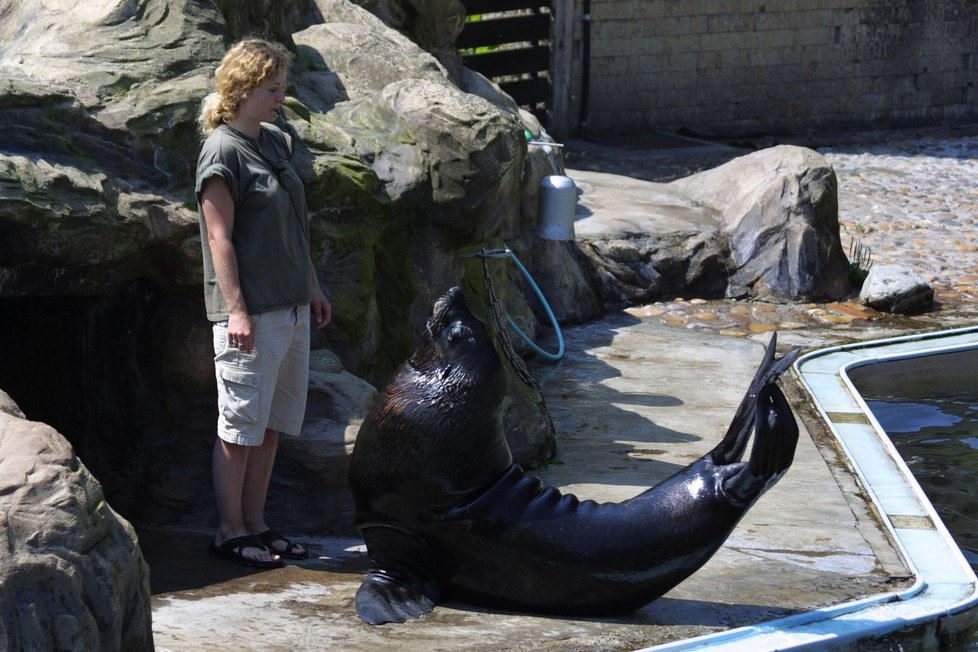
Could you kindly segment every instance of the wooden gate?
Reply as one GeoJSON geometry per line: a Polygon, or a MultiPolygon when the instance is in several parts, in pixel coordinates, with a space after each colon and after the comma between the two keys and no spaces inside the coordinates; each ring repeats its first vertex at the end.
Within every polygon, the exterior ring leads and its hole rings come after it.
{"type": "Polygon", "coordinates": [[[495,82],[522,107],[530,111],[546,126],[552,96],[550,73],[551,57],[551,8],[548,0],[463,0],[467,15],[467,21],[456,43],[466,67],[478,72],[495,82]]]}

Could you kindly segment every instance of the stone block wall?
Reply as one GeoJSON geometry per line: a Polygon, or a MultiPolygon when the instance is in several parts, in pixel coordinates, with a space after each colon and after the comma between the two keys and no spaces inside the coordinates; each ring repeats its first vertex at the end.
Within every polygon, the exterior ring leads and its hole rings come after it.
{"type": "MultiPolygon", "coordinates": [[[[978,121],[978,0],[590,0],[590,57],[585,61],[584,22],[574,28],[569,82],[554,87],[569,94],[567,123],[586,135],[625,134],[650,130],[673,131],[685,128],[697,134],[715,136],[772,133],[803,135],[821,130],[894,126],[961,124],[978,121]]],[[[555,1],[556,13],[572,9],[577,20],[588,7],[584,0],[555,1]]]]}

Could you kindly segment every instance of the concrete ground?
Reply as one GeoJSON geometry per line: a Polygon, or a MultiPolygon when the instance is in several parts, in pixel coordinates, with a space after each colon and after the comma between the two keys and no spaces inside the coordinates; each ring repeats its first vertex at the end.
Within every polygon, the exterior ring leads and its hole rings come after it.
{"type": "MultiPolygon", "coordinates": [[[[204,554],[211,531],[140,530],[141,544],[152,571],[154,638],[158,650],[633,650],[894,590],[908,583],[908,573],[801,390],[792,372],[781,381],[803,429],[794,463],[788,474],[753,507],[712,561],[664,597],[627,616],[614,618],[563,618],[493,612],[463,604],[444,604],[420,620],[399,625],[367,626],[357,619],[351,603],[367,564],[361,543],[351,531],[348,496],[314,498],[338,506],[335,517],[293,535],[312,548],[312,559],[276,571],[254,572],[204,554]]],[[[782,346],[814,347],[976,321],[971,240],[931,257],[941,305],[940,312],[905,320],[866,314],[847,304],[827,306],[738,305],[733,302],[673,302],[611,315],[602,321],[565,330],[567,356],[558,364],[535,361],[530,368],[540,383],[558,433],[559,459],[538,474],[548,483],[592,500],[622,500],[656,483],[712,448],[725,431],[773,328],[778,328],[782,346]]],[[[840,166],[840,219],[847,238],[855,232],[875,251],[900,259],[922,248],[916,240],[881,231],[878,224],[908,222],[916,239],[929,228],[953,228],[956,239],[973,233],[973,214],[953,187],[929,186],[974,164],[972,159],[941,155],[946,142],[938,139],[916,158],[837,152],[831,162],[840,166]],[[918,215],[906,193],[943,198],[950,207],[933,220],[880,218],[880,207],[918,215]],[[917,181],[910,189],[880,183],[910,177],[917,181]]],[[[668,138],[669,142],[577,143],[567,151],[570,167],[662,182],[722,163],[746,151],[668,138]]],[[[974,149],[978,140],[953,141],[955,149],[974,149]]],[[[934,242],[948,242],[945,233],[934,232],[934,242]]],[[[899,141],[893,152],[906,154],[907,146],[899,141]]]]}
{"type": "MultiPolygon", "coordinates": [[[[462,604],[443,605],[424,618],[404,624],[373,627],[358,621],[351,602],[366,565],[364,551],[356,538],[318,536],[316,531],[292,533],[311,546],[314,558],[276,571],[254,572],[202,555],[210,532],[141,531],[142,543],[153,573],[153,631],[158,650],[462,650],[632,650],[845,601],[893,589],[908,575],[829,443],[815,446],[803,397],[790,373],[782,382],[801,419],[802,433],[795,461],[786,476],[755,505],[714,558],[678,588],[634,614],[613,618],[563,618],[492,612],[462,604]]],[[[558,433],[559,461],[539,473],[546,482],[584,498],[618,501],[649,487],[711,449],[723,434],[764,350],[759,341],[680,331],[619,313],[600,322],[565,330],[568,354],[559,364],[535,363],[531,369],[541,384],[558,433]]]]}

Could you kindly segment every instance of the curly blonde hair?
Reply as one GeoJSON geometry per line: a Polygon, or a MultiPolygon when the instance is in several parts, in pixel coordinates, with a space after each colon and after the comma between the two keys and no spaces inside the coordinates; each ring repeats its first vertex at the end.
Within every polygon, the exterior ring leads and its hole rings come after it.
{"type": "Polygon", "coordinates": [[[216,82],[216,90],[205,97],[197,121],[201,132],[205,138],[222,123],[229,122],[236,116],[241,101],[248,93],[279,73],[290,69],[294,60],[294,55],[281,44],[250,37],[239,42],[228,50],[215,72],[216,82]]]}

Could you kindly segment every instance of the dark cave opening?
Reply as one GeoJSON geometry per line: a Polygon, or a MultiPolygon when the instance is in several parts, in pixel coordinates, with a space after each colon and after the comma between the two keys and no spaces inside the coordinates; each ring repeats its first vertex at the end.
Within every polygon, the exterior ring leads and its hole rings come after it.
{"type": "Polygon", "coordinates": [[[0,299],[0,338],[6,350],[0,370],[0,388],[10,395],[29,419],[46,423],[58,430],[73,446],[77,455],[102,485],[110,506],[136,524],[181,524],[209,518],[209,462],[216,402],[211,366],[209,324],[204,320],[201,296],[197,288],[165,291],[149,280],[137,280],[111,294],[92,296],[38,296],[0,299]]]}

